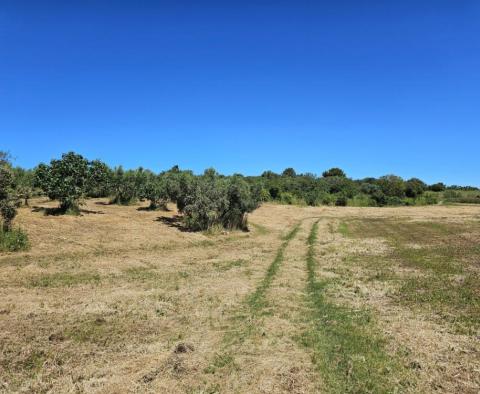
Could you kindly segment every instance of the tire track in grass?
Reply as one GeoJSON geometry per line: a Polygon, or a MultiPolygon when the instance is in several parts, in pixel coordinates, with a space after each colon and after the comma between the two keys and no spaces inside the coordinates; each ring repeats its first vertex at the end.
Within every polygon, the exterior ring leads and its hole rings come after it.
{"type": "Polygon", "coordinates": [[[317,243],[320,219],[312,225],[307,242],[308,251],[306,257],[307,281],[306,296],[310,311],[307,317],[310,326],[301,338],[302,343],[313,351],[312,360],[319,373],[323,385],[328,393],[387,393],[411,391],[412,387],[403,372],[404,368],[396,357],[388,354],[386,350],[386,341],[378,331],[372,321],[371,314],[365,310],[358,311],[343,305],[339,305],[329,300],[325,293],[327,289],[335,279],[328,278],[318,279],[316,271],[318,263],[315,247],[317,243]]]}
{"type": "Polygon", "coordinates": [[[263,337],[262,332],[264,312],[268,305],[267,294],[270,287],[284,261],[286,248],[296,236],[299,231],[304,220],[299,220],[283,238],[283,241],[277,250],[274,258],[268,267],[262,279],[253,292],[248,295],[231,317],[230,327],[225,331],[218,350],[210,360],[208,367],[204,369],[204,383],[196,389],[217,392],[251,392],[251,386],[252,357],[255,358],[258,350],[258,340],[263,337]]]}
{"type": "Polygon", "coordinates": [[[293,228],[284,238],[284,241],[279,248],[273,261],[268,268],[263,279],[256,289],[254,293],[249,296],[247,301],[250,308],[251,313],[255,315],[267,306],[266,297],[266,293],[279,269],[284,259],[284,254],[287,247],[290,242],[297,234],[303,221],[299,221],[293,228]]]}

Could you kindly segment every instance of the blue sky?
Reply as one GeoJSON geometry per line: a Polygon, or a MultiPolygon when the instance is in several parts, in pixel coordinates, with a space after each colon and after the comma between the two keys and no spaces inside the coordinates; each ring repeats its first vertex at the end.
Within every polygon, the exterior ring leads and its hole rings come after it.
{"type": "Polygon", "coordinates": [[[211,166],[224,173],[258,174],[267,169],[278,171],[291,166],[301,172],[320,173],[331,166],[339,166],[355,178],[393,173],[406,177],[418,176],[428,182],[443,181],[450,184],[480,185],[478,152],[480,139],[480,2],[476,1],[235,1],[220,2],[202,1],[93,1],[71,2],[4,0],[0,3],[0,149],[10,151],[18,165],[30,167],[73,149],[91,159],[101,158],[111,165],[142,166],[157,170],[168,168],[175,164],[198,171],[211,166]]]}

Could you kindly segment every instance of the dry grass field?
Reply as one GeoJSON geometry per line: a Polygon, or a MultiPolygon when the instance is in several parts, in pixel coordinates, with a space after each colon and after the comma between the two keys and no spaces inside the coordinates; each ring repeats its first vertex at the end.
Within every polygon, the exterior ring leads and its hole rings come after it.
{"type": "Polygon", "coordinates": [[[176,219],[174,208],[168,212],[143,210],[141,205],[123,207],[106,204],[105,200],[88,200],[80,217],[45,215],[46,209],[55,205],[39,198],[28,208],[20,208],[16,223],[27,230],[31,244],[29,252],[0,254],[0,392],[108,393],[479,393],[480,385],[480,206],[445,206],[384,208],[298,207],[266,204],[250,215],[250,233],[203,234],[184,231],[176,219]]]}

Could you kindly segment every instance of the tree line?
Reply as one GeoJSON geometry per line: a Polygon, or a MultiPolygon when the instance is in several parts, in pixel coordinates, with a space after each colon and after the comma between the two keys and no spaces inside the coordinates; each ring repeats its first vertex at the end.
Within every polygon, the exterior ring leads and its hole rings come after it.
{"type": "Polygon", "coordinates": [[[182,170],[177,166],[159,173],[143,168],[125,170],[121,166],[112,168],[100,160],[91,161],[74,152],[63,154],[61,158],[51,160],[49,164],[42,163],[30,170],[14,167],[8,154],[0,151],[0,211],[2,219],[2,234],[12,233],[12,223],[19,205],[28,205],[31,196],[44,195],[59,202],[58,213],[69,214],[78,214],[85,197],[108,197],[112,204],[130,205],[138,201],[149,201],[149,209],[167,209],[167,203],[175,203],[186,227],[192,230],[207,230],[215,227],[229,229],[247,229],[247,214],[255,209],[263,202],[272,202],[316,206],[320,205],[353,206],[388,206],[437,204],[441,197],[452,200],[466,200],[458,202],[480,202],[479,189],[469,186],[447,186],[442,183],[428,184],[417,178],[405,180],[395,175],[386,175],[378,178],[350,179],[341,168],[332,168],[323,172],[321,176],[309,173],[299,174],[292,168],[287,168],[281,173],[266,171],[259,176],[244,176],[240,174],[225,176],[210,168],[200,175],[195,175],[191,170],[182,170]],[[466,198],[464,193],[470,193],[466,198]]]}

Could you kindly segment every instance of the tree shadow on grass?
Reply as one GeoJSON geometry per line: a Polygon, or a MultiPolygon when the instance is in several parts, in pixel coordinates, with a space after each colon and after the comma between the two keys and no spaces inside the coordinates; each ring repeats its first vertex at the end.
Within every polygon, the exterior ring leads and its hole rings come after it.
{"type": "Polygon", "coordinates": [[[147,206],[145,207],[141,207],[137,208],[137,211],[154,211],[167,212],[171,212],[171,209],[167,208],[160,207],[154,208],[149,207],[151,206],[147,206]]]}
{"type": "MultiPolygon", "coordinates": [[[[45,216],[59,216],[69,214],[65,212],[65,210],[59,207],[49,207],[33,206],[32,208],[32,212],[43,212],[45,216]]],[[[95,211],[84,209],[80,209],[79,213],[80,217],[83,214],[104,214],[104,212],[102,211],[95,211]]]]}
{"type": "Polygon", "coordinates": [[[155,220],[163,223],[170,227],[178,229],[179,231],[186,232],[193,232],[193,230],[191,230],[185,227],[182,220],[182,216],[178,215],[174,215],[173,217],[157,217],[155,220]]]}
{"type": "Polygon", "coordinates": [[[94,203],[97,205],[104,205],[102,206],[114,205],[111,202],[107,201],[108,202],[102,201],[98,201],[94,203]]]}

